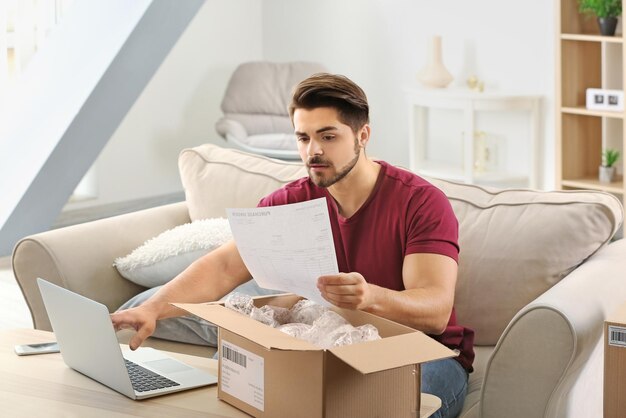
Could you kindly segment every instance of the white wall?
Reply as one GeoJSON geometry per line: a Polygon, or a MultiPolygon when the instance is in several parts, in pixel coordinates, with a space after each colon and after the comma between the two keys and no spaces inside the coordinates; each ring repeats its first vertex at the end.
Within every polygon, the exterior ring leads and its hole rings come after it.
{"type": "Polygon", "coordinates": [[[26,235],[42,231],[50,227],[79,180],[93,163],[184,31],[203,4],[204,0],[189,0],[182,4],[176,0],[139,0],[129,3],[125,0],[78,1],[52,35],[10,88],[0,94],[0,189],[4,195],[0,205],[0,254],[8,254],[17,240],[26,235]]]}
{"type": "Polygon", "coordinates": [[[484,81],[487,88],[544,95],[543,110],[543,186],[553,188],[554,146],[553,106],[554,92],[554,2],[542,0],[515,2],[496,0],[442,0],[435,2],[402,0],[264,0],[263,15],[263,57],[268,60],[285,61],[302,59],[322,62],[333,72],[345,74],[363,87],[370,101],[373,135],[369,153],[397,164],[408,166],[408,111],[405,102],[404,88],[418,86],[416,75],[426,62],[429,40],[435,34],[443,37],[443,62],[455,78],[454,84],[463,85],[469,75],[474,74],[484,81]]]}
{"type": "Polygon", "coordinates": [[[228,78],[238,63],[249,60],[264,59],[277,61],[306,60],[322,62],[333,72],[342,73],[352,78],[364,88],[370,100],[374,136],[368,154],[408,167],[408,117],[404,89],[417,86],[416,75],[426,62],[430,37],[436,34],[442,35],[444,64],[456,78],[453,84],[462,85],[470,74],[476,74],[491,89],[541,94],[545,99],[543,103],[543,187],[552,188],[554,180],[553,100],[554,90],[554,5],[544,0],[530,0],[523,2],[442,0],[437,2],[405,0],[208,0],[129,113],[95,164],[97,199],[68,203],[66,210],[166,194],[181,191],[177,167],[177,155],[181,149],[207,142],[225,145],[215,132],[214,124],[221,115],[219,107],[228,78]]]}
{"type": "Polygon", "coordinates": [[[219,106],[230,75],[239,62],[262,59],[262,3],[257,0],[207,0],[205,4],[165,60],[114,134],[94,165],[95,179],[91,181],[98,198],[68,203],[64,209],[68,210],[167,194],[183,190],[178,176],[177,157],[181,149],[209,142],[224,145],[224,141],[215,133],[214,124],[221,115],[219,106]]]}
{"type": "MultiPolygon", "coordinates": [[[[33,60],[15,80],[0,92],[0,187],[3,197],[0,207],[0,228],[4,229],[9,218],[15,215],[15,210],[33,185],[42,168],[50,158],[76,117],[95,90],[116,55],[132,33],[150,5],[150,1],[143,0],[124,7],[121,1],[106,3],[102,1],[89,4],[83,3],[73,10],[73,18],[68,20],[65,26],[60,26],[43,49],[33,56],[33,60]],[[115,19],[117,29],[107,37],[98,36],[79,38],[75,35],[91,31],[96,34],[106,33],[115,19]],[[71,74],[66,68],[78,68],[82,70],[71,74]],[[29,156],[26,165],[23,156],[29,156]],[[81,40],[73,43],[67,40],[81,40]]],[[[47,201],[50,196],[42,195],[41,199],[47,201]]],[[[58,197],[61,202],[67,197],[62,195],[58,197]]]]}
{"type": "Polygon", "coordinates": [[[8,43],[7,40],[7,5],[5,1],[0,1],[0,90],[4,91],[6,89],[6,85],[8,81],[8,61],[6,52],[8,43]]]}

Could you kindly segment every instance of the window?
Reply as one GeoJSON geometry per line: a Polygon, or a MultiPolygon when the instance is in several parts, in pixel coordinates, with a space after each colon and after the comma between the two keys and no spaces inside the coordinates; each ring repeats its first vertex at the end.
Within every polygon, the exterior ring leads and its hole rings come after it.
{"type": "Polygon", "coordinates": [[[41,48],[50,32],[61,20],[63,15],[74,0],[0,0],[0,84],[9,83],[17,77],[26,67],[37,50],[41,48]]]}

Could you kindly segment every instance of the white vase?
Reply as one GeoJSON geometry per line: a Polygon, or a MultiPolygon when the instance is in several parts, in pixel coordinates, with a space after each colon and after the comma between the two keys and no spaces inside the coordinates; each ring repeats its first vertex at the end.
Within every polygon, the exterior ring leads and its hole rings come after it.
{"type": "Polygon", "coordinates": [[[425,87],[440,88],[444,88],[448,86],[453,79],[453,77],[445,67],[442,61],[441,36],[433,36],[431,43],[429,56],[429,60],[425,67],[418,73],[418,79],[425,87]]]}
{"type": "Polygon", "coordinates": [[[613,167],[599,166],[599,181],[602,183],[611,183],[613,180],[615,173],[615,167],[613,167]]]}

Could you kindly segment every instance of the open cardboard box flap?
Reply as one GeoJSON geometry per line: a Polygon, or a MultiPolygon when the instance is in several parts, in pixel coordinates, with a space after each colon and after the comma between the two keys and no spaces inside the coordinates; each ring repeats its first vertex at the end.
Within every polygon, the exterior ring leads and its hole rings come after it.
{"type": "Polygon", "coordinates": [[[249,339],[268,349],[320,351],[321,349],[306,341],[295,338],[276,329],[266,325],[242,314],[218,304],[183,304],[175,303],[174,306],[189,312],[216,325],[249,339]]]}
{"type": "Polygon", "coordinates": [[[419,331],[402,334],[364,343],[342,346],[329,349],[332,353],[353,368],[364,374],[372,373],[403,366],[457,356],[457,353],[453,351],[419,331]],[[407,350],[407,346],[413,348],[407,350]]]}

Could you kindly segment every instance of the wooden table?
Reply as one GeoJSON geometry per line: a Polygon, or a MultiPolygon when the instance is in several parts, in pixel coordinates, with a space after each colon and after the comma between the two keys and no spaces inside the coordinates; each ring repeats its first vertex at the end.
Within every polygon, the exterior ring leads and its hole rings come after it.
{"type": "MultiPolygon", "coordinates": [[[[14,352],[14,345],[41,342],[54,341],[54,333],[32,330],[20,330],[0,331],[0,401],[3,416],[11,417],[26,416],[64,417],[68,416],[111,417],[222,417],[230,418],[248,417],[248,415],[218,399],[216,386],[200,388],[139,401],[134,401],[83,375],[67,367],[59,354],[49,354],[19,357],[14,352]]],[[[167,354],[195,367],[217,374],[217,360],[174,353],[167,354]]],[[[440,407],[441,403],[438,397],[422,394],[420,417],[428,417],[440,407]]]]}

